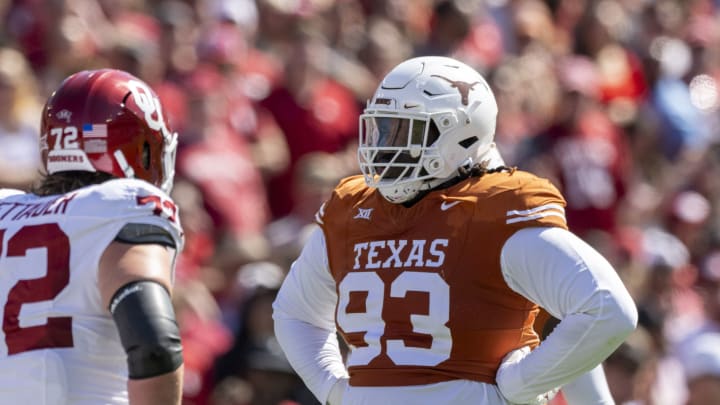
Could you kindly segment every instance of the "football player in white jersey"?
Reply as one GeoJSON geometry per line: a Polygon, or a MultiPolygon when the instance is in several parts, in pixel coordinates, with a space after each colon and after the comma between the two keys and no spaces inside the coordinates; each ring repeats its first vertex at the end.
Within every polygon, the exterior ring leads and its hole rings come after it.
{"type": "Polygon", "coordinates": [[[46,176],[32,193],[0,189],[0,401],[4,404],[48,405],[113,404],[181,404],[183,359],[179,332],[171,302],[174,261],[184,242],[176,206],[167,194],[172,186],[177,135],[169,129],[159,99],[146,83],[123,71],[106,69],[78,72],[65,79],[47,101],[42,114],[41,152],[46,176]]]}
{"type": "Polygon", "coordinates": [[[638,319],[635,304],[612,266],[595,250],[568,230],[564,212],[565,200],[551,183],[526,172],[506,167],[493,142],[497,110],[493,93],[479,72],[460,62],[446,57],[419,57],[402,62],[387,74],[361,116],[358,158],[362,174],[343,179],[315,217],[319,227],[292,266],[274,303],[275,333],[291,364],[322,403],[364,405],[391,404],[544,404],[561,388],[570,405],[613,404],[600,363],[632,332],[638,319]],[[539,306],[560,321],[541,342],[535,322],[539,306]],[[346,361],[338,350],[337,330],[350,347],[346,361]]]}

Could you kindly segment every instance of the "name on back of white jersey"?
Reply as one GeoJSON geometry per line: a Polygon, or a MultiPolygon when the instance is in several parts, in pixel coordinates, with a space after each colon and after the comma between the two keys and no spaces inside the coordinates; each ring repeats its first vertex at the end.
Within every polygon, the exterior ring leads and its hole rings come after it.
{"type": "Polygon", "coordinates": [[[12,202],[0,202],[0,220],[5,220],[14,221],[41,216],[52,215],[65,214],[70,201],[75,197],[76,193],[58,196],[57,198],[36,203],[12,202]]]}

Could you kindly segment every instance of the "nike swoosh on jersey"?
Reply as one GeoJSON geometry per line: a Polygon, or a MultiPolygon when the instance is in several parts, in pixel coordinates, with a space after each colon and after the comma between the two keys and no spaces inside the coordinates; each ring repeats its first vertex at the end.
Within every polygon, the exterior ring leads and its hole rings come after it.
{"type": "Polygon", "coordinates": [[[462,201],[443,201],[440,207],[442,211],[445,211],[454,206],[460,203],[462,201]]]}

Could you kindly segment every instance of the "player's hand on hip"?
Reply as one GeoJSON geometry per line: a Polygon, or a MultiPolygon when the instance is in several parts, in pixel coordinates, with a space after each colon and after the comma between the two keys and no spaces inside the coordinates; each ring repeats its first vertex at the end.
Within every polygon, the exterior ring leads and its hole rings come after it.
{"type": "Polygon", "coordinates": [[[547,403],[554,398],[559,390],[559,387],[530,398],[518,398],[516,394],[521,389],[524,384],[521,372],[521,362],[532,351],[528,345],[523,347],[509,352],[503,359],[497,372],[496,379],[498,388],[501,394],[512,404],[542,405],[547,403]]]}

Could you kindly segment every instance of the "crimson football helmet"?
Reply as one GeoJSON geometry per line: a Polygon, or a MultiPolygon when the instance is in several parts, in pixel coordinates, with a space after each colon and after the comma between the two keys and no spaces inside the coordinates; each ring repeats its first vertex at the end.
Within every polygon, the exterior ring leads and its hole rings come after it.
{"type": "Polygon", "coordinates": [[[498,110],[494,95],[485,80],[477,71],[465,64],[447,57],[428,56],[413,58],[399,64],[387,74],[366,107],[360,119],[358,158],[360,168],[368,185],[377,188],[389,202],[401,203],[412,199],[422,191],[432,189],[457,174],[460,167],[473,165],[487,160],[494,164],[504,164],[493,142],[498,110]]]}
{"type": "Polygon", "coordinates": [[[66,171],[104,172],[117,177],[137,178],[145,180],[169,192],[172,186],[177,142],[177,134],[170,131],[158,97],[147,84],[127,72],[111,69],[81,71],[69,76],[49,98],[43,109],[41,125],[41,151],[44,168],[48,174],[66,171]]]}

